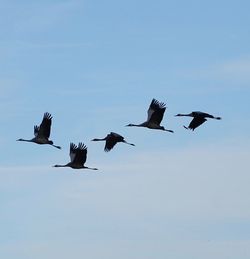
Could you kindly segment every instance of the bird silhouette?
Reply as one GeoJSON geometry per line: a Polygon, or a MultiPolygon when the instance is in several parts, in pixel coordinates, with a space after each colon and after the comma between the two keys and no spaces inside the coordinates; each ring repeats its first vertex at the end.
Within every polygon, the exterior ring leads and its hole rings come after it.
{"type": "Polygon", "coordinates": [[[64,165],[54,165],[54,167],[70,167],[74,169],[84,169],[99,170],[96,168],[91,168],[84,165],[86,161],[87,157],[87,147],[81,142],[80,142],[77,147],[74,143],[70,143],[70,162],[64,165]]]}
{"type": "Polygon", "coordinates": [[[166,129],[162,126],[160,124],[163,118],[165,110],[166,110],[166,104],[155,99],[152,99],[152,100],[147,112],[148,116],[146,121],[140,124],[129,124],[125,126],[145,127],[149,128],[150,129],[156,129],[166,131],[173,133],[175,131],[167,129],[166,129]]]}
{"type": "Polygon", "coordinates": [[[110,132],[105,138],[100,138],[102,139],[96,138],[92,139],[92,141],[106,141],[104,149],[104,151],[108,152],[109,151],[118,143],[121,142],[121,143],[125,143],[130,145],[135,146],[134,144],[130,143],[129,143],[126,141],[125,141],[124,137],[114,132],[110,132]]]}
{"type": "Polygon", "coordinates": [[[50,113],[46,112],[47,113],[44,113],[43,119],[40,125],[40,126],[35,125],[34,128],[34,133],[35,137],[31,139],[23,139],[21,138],[16,140],[19,141],[32,142],[38,144],[47,144],[55,147],[59,149],[61,149],[61,147],[53,144],[53,141],[49,140],[51,129],[52,117],[50,113]]]}
{"type": "Polygon", "coordinates": [[[195,111],[188,114],[178,114],[174,116],[184,116],[193,117],[193,118],[188,127],[184,126],[184,128],[193,130],[201,125],[208,120],[206,118],[216,119],[217,120],[221,120],[221,117],[216,117],[207,113],[202,112],[198,111],[195,111]]]}

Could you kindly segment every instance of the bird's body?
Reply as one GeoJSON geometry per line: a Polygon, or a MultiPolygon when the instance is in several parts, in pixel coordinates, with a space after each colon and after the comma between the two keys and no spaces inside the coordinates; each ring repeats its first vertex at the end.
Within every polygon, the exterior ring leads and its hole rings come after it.
{"type": "Polygon", "coordinates": [[[107,142],[105,144],[104,151],[108,152],[109,151],[118,143],[121,142],[121,143],[125,143],[130,145],[135,146],[134,144],[130,143],[127,142],[124,138],[124,137],[114,132],[110,132],[105,138],[97,139],[99,138],[92,139],[92,141],[103,141],[107,142]]]}
{"type": "Polygon", "coordinates": [[[188,127],[184,126],[184,128],[193,130],[198,127],[202,124],[208,120],[206,118],[216,119],[217,120],[221,120],[221,117],[216,117],[210,114],[204,112],[196,111],[195,111],[188,114],[178,114],[175,116],[184,116],[193,117],[193,119],[190,123],[188,127]]]}
{"type": "Polygon", "coordinates": [[[125,126],[127,126],[146,127],[150,129],[156,129],[166,131],[173,133],[173,131],[168,129],[166,129],[162,126],[160,124],[163,118],[166,107],[165,103],[157,101],[158,100],[154,99],[152,100],[147,112],[148,114],[147,121],[144,122],[140,124],[129,124],[125,126]]]}
{"type": "Polygon", "coordinates": [[[80,142],[77,147],[74,143],[70,143],[70,162],[64,165],[54,165],[54,167],[70,167],[74,169],[88,169],[97,170],[97,168],[92,168],[85,166],[85,164],[87,157],[87,148],[84,144],[80,142]]]}
{"type": "Polygon", "coordinates": [[[32,142],[38,144],[47,144],[55,147],[59,149],[61,149],[61,147],[53,144],[53,141],[49,140],[51,129],[52,117],[50,113],[46,112],[47,113],[44,113],[43,119],[40,125],[40,126],[35,125],[34,128],[34,133],[35,137],[31,139],[23,139],[21,138],[16,141],[32,142]]]}

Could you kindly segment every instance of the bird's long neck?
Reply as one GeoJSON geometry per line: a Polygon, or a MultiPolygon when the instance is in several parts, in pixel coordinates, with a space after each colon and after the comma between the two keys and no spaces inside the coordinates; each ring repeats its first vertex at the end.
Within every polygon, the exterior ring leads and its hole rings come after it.
{"type": "Polygon", "coordinates": [[[29,142],[33,142],[33,139],[25,139],[19,138],[21,139],[17,139],[17,141],[29,142]]]}
{"type": "Polygon", "coordinates": [[[69,164],[61,165],[55,164],[57,165],[52,166],[55,167],[69,167],[69,164]]]}
{"type": "Polygon", "coordinates": [[[191,113],[187,114],[179,114],[175,116],[185,116],[192,117],[194,115],[191,113]]]}
{"type": "Polygon", "coordinates": [[[96,138],[92,139],[92,141],[103,141],[107,139],[105,138],[96,138]]]}
{"type": "Polygon", "coordinates": [[[132,127],[130,126],[135,127],[144,127],[145,125],[145,123],[140,123],[142,124],[129,124],[125,126],[129,126],[132,127]]]}

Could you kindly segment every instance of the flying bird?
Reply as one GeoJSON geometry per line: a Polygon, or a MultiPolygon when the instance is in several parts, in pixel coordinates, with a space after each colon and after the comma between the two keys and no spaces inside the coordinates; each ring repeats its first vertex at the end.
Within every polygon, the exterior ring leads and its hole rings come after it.
{"type": "Polygon", "coordinates": [[[70,162],[64,165],[54,165],[54,167],[70,167],[74,169],[84,169],[99,170],[96,168],[91,168],[84,165],[86,161],[87,157],[87,147],[81,142],[80,142],[77,147],[74,143],[70,143],[70,162]]]}
{"type": "Polygon", "coordinates": [[[202,124],[208,120],[206,118],[216,119],[217,120],[221,120],[221,117],[216,117],[207,113],[202,112],[198,111],[195,111],[188,114],[178,114],[174,116],[186,116],[193,117],[193,118],[188,127],[184,126],[184,128],[193,130],[198,127],[202,124]]]}
{"type": "Polygon", "coordinates": [[[166,131],[173,133],[175,131],[167,129],[166,129],[162,126],[160,124],[163,118],[165,110],[166,110],[166,104],[155,99],[152,99],[151,103],[147,111],[148,115],[147,121],[144,122],[140,124],[129,124],[125,126],[127,126],[146,127],[150,129],[156,129],[166,131]]]}
{"type": "Polygon", "coordinates": [[[97,138],[92,139],[92,141],[106,141],[104,149],[105,153],[106,152],[110,151],[117,143],[122,142],[120,143],[125,143],[130,145],[135,146],[134,144],[130,143],[127,142],[124,138],[124,137],[116,133],[112,132],[109,133],[111,134],[109,134],[104,138],[99,139],[97,138]]]}
{"type": "Polygon", "coordinates": [[[59,149],[61,149],[61,147],[53,144],[53,141],[49,140],[51,129],[52,117],[50,113],[46,112],[47,113],[44,113],[43,119],[40,125],[40,126],[35,125],[34,128],[34,133],[35,137],[31,139],[23,139],[21,138],[16,140],[19,141],[32,142],[38,144],[47,144],[55,147],[59,149]]]}

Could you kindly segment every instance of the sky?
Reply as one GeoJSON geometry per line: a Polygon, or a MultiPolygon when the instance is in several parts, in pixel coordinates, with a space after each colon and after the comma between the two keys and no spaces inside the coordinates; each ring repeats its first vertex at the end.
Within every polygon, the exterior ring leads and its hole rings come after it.
{"type": "Polygon", "coordinates": [[[87,258],[94,259],[167,259],[248,259],[250,255],[250,213],[249,164],[250,124],[249,120],[250,72],[250,30],[249,1],[232,1],[164,0],[146,1],[138,0],[116,1],[76,0],[12,1],[2,0],[0,7],[0,104],[1,116],[0,139],[0,219],[1,225],[0,258],[17,259],[87,258]],[[146,120],[148,106],[153,98],[165,103],[167,107],[162,123],[166,128],[174,130],[174,134],[143,128],[124,127],[130,123],[140,123],[146,120]],[[55,144],[62,146],[61,150],[45,145],[15,141],[19,138],[33,138],[33,125],[40,125],[44,112],[50,112],[53,117],[51,137],[55,144]],[[77,143],[84,142],[88,148],[87,167],[98,167],[98,171],[63,168],[52,168],[56,164],[66,164],[69,160],[69,142],[77,143]],[[190,118],[173,116],[178,113],[188,113],[199,110],[222,117],[221,121],[209,120],[193,132],[184,129],[182,125],[189,125],[190,118]],[[91,142],[91,138],[103,138],[111,131],[119,133],[136,146],[119,144],[109,153],[103,152],[104,142],[91,142]]]}

